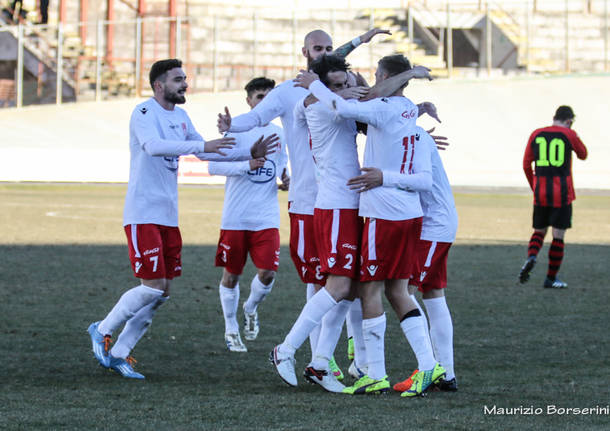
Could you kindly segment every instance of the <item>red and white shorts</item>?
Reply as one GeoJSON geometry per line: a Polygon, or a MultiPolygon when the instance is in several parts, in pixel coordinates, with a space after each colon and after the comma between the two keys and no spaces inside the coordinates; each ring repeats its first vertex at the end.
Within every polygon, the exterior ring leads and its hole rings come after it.
{"type": "Polygon", "coordinates": [[[289,213],[290,219],[290,252],[292,260],[303,283],[313,283],[324,286],[326,282],[326,277],[321,271],[320,260],[316,249],[314,231],[313,215],[289,213]]]}
{"type": "Polygon", "coordinates": [[[446,287],[447,283],[447,261],[448,253],[452,243],[421,240],[420,238],[417,248],[418,258],[421,270],[419,274],[415,274],[412,280],[408,283],[417,287],[420,292],[426,292],[435,289],[442,289],[446,287]]]}
{"type": "Polygon", "coordinates": [[[221,230],[215,261],[215,265],[219,267],[224,267],[229,273],[239,275],[242,273],[244,267],[249,253],[256,268],[266,270],[277,271],[279,264],[280,247],[279,230],[276,228],[271,228],[258,231],[236,230],[221,230]]]}
{"type": "Polygon", "coordinates": [[[414,274],[420,273],[416,251],[417,244],[421,234],[422,217],[407,220],[393,221],[371,218],[367,218],[365,222],[362,236],[360,282],[377,281],[392,279],[409,279],[414,274]]]}
{"type": "Polygon", "coordinates": [[[348,277],[357,280],[359,276],[359,262],[360,244],[363,223],[362,218],[358,216],[358,209],[322,209],[314,208],[314,232],[322,273],[348,277]]]}
{"type": "Polygon", "coordinates": [[[181,275],[181,255],[182,241],[179,228],[153,224],[129,224],[124,227],[128,242],[129,256],[135,277],[149,280],[166,278],[170,280],[181,275]]]}

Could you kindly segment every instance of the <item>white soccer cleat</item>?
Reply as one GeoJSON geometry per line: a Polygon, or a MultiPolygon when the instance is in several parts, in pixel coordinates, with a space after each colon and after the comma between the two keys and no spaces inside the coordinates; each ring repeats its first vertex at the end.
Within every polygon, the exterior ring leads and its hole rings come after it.
{"type": "Polygon", "coordinates": [[[242,341],[239,333],[229,333],[225,335],[225,340],[228,350],[234,352],[247,352],[247,348],[242,341]]]}
{"type": "Polygon", "coordinates": [[[345,387],[342,383],[338,381],[334,375],[328,370],[317,370],[310,366],[305,369],[304,373],[304,377],[310,382],[322,386],[326,391],[334,393],[341,393],[345,387]]]}
{"type": "Polygon", "coordinates": [[[348,369],[348,372],[350,376],[357,380],[361,378],[365,375],[366,375],[368,371],[368,367],[359,368],[355,365],[355,361],[352,361],[348,369]]]}
{"type": "Polygon", "coordinates": [[[269,356],[269,360],[274,366],[277,372],[283,381],[287,384],[294,387],[298,385],[296,376],[295,371],[295,360],[294,356],[282,356],[279,352],[279,344],[271,351],[269,356]]]}
{"type": "Polygon", "coordinates": [[[249,341],[256,339],[260,329],[259,325],[258,316],[257,312],[255,311],[252,313],[247,313],[245,309],[245,302],[243,307],[244,315],[244,338],[249,341]]]}

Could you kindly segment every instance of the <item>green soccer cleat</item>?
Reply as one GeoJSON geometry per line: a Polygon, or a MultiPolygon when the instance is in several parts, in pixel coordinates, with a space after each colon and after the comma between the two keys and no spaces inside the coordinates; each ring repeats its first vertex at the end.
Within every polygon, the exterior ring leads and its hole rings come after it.
{"type": "Polygon", "coordinates": [[[367,375],[365,375],[354,383],[354,385],[347,387],[343,389],[343,393],[352,395],[371,394],[381,394],[390,391],[390,383],[386,375],[381,380],[375,380],[371,378],[367,375]]]}
{"type": "Polygon", "coordinates": [[[353,337],[349,337],[348,340],[347,354],[348,358],[349,361],[353,361],[355,356],[355,352],[354,343],[353,337]]]}
{"type": "Polygon", "coordinates": [[[337,380],[341,381],[344,379],[344,375],[342,371],[337,364],[333,356],[329,361],[329,368],[333,375],[337,380]]]}
{"type": "Polygon", "coordinates": [[[432,370],[420,371],[412,378],[413,382],[410,388],[401,394],[401,397],[406,397],[423,396],[427,390],[432,388],[434,384],[438,382],[445,377],[446,373],[445,369],[441,365],[437,363],[432,370]]]}

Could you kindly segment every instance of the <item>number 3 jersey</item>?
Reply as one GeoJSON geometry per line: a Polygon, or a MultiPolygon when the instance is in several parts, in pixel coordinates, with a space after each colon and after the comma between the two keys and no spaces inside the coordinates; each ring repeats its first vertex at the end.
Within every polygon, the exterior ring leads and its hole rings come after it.
{"type": "Polygon", "coordinates": [[[280,222],[280,213],[277,195],[278,190],[276,178],[280,178],[288,160],[282,128],[273,124],[269,124],[262,127],[257,127],[246,132],[238,133],[228,133],[227,136],[236,138],[236,150],[249,149],[254,142],[263,135],[266,137],[276,133],[280,139],[279,146],[274,153],[267,156],[264,166],[251,170],[249,161],[235,162],[210,162],[207,169],[211,175],[226,175],[225,192],[221,229],[226,230],[242,230],[257,231],[272,228],[279,228],[280,222]]]}
{"type": "Polygon", "coordinates": [[[556,126],[551,126],[535,130],[530,136],[523,159],[523,168],[528,181],[534,193],[534,206],[560,207],[568,205],[575,199],[575,195],[572,178],[572,161],[571,154],[573,150],[579,159],[585,159],[587,155],[587,150],[575,131],[566,127],[556,126]],[[532,171],[532,162],[536,164],[532,171]]]}

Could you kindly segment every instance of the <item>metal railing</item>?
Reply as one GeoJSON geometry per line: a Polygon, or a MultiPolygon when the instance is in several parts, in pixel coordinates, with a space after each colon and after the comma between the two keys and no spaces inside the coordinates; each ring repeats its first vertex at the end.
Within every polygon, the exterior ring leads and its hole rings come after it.
{"type": "Polygon", "coordinates": [[[337,45],[374,26],[390,26],[395,34],[386,41],[377,41],[349,59],[355,68],[371,76],[379,56],[393,52],[402,40],[410,42],[404,52],[417,63],[424,64],[436,58],[448,77],[452,78],[473,69],[491,75],[502,68],[506,58],[495,58],[494,34],[501,32],[515,47],[505,55],[518,55],[518,73],[548,73],[609,71],[608,50],[608,0],[588,1],[585,7],[575,8],[573,0],[556,1],[554,10],[541,10],[541,2],[518,2],[509,0],[504,2],[435,2],[431,1],[397,2],[406,8],[384,9],[383,17],[374,9],[359,11],[345,9],[309,10],[287,9],[279,12],[262,9],[241,12],[240,16],[148,17],[129,20],[68,23],[53,26],[25,24],[0,26],[0,36],[7,32],[16,40],[15,99],[13,105],[19,107],[37,100],[32,96],[25,100],[25,94],[46,94],[46,100],[61,103],[67,100],[101,100],[118,96],[140,96],[150,94],[146,77],[149,66],[159,58],[177,57],[183,59],[192,91],[220,91],[241,89],[252,76],[266,75],[279,81],[291,78],[305,61],[300,52],[302,36],[314,27],[325,28],[332,34],[337,45]],[[479,45],[479,60],[477,66],[463,67],[456,66],[454,31],[463,28],[467,20],[471,20],[479,45]],[[584,49],[576,50],[577,32],[594,31],[585,38],[596,46],[590,51],[591,68],[577,56],[584,49]],[[436,47],[426,46],[418,37],[418,27],[428,32],[436,47]]]}

